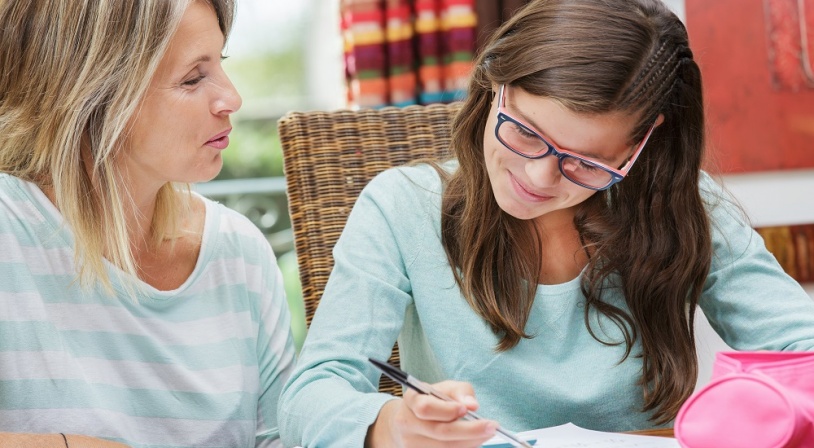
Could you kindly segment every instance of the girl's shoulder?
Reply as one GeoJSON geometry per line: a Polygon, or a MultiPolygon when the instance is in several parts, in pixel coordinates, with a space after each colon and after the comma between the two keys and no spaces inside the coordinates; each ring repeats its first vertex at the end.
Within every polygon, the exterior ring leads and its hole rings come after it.
{"type": "Polygon", "coordinates": [[[381,173],[364,187],[349,218],[348,224],[354,229],[350,234],[360,234],[367,238],[371,235],[378,235],[389,238],[393,237],[403,249],[406,259],[413,259],[421,253],[419,249],[427,244],[428,239],[435,240],[440,232],[440,228],[444,182],[442,174],[447,172],[451,168],[445,164],[437,165],[423,163],[392,168],[381,173]]]}
{"type": "Polygon", "coordinates": [[[744,209],[731,192],[727,190],[721,179],[706,172],[702,171],[699,180],[699,190],[708,214],[713,224],[730,225],[734,225],[738,227],[751,227],[749,220],[744,209]]]}
{"type": "Polygon", "coordinates": [[[388,199],[404,204],[411,201],[416,201],[422,203],[428,202],[433,203],[439,201],[444,190],[445,177],[453,173],[457,166],[456,162],[436,163],[422,163],[391,168],[384,171],[375,177],[363,190],[363,194],[372,195],[380,200],[388,199]]]}

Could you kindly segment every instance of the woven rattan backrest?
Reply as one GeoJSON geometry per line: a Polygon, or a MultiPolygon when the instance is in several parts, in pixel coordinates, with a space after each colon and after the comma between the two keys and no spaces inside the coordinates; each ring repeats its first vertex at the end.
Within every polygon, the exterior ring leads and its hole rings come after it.
{"type": "MultiPolygon", "coordinates": [[[[309,326],[333,266],[332,250],[343,229],[349,213],[362,189],[374,176],[388,168],[426,157],[444,157],[448,155],[452,117],[460,108],[459,104],[445,105],[437,104],[426,106],[390,107],[377,110],[318,112],[291,112],[279,120],[278,129],[282,146],[290,212],[305,307],[306,322],[309,326]]],[[[380,391],[401,394],[401,387],[384,377],[380,384],[380,391]]],[[[394,347],[392,362],[398,365],[398,347],[394,347]]]]}

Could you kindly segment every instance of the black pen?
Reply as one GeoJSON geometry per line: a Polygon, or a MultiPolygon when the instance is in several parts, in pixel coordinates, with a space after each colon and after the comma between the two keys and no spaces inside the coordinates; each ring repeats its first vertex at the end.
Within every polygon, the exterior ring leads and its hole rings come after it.
{"type": "MultiPolygon", "coordinates": [[[[419,393],[434,396],[445,401],[455,402],[455,400],[448,396],[433,388],[428,384],[421,381],[415,378],[403,371],[385,362],[377,360],[372,358],[368,358],[371,363],[379,369],[386,375],[403,386],[414,390],[419,393]]],[[[525,448],[533,448],[530,444],[523,440],[513,433],[498,426],[495,430],[503,437],[525,448]]],[[[467,413],[462,418],[465,420],[480,420],[484,418],[467,409],[467,413]]]]}

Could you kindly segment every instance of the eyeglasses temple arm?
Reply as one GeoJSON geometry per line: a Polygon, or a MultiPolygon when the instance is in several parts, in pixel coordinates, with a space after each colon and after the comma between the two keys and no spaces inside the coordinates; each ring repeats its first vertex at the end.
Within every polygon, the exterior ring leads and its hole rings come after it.
{"type": "Polygon", "coordinates": [[[629,169],[635,162],[641,153],[646,144],[656,127],[656,122],[654,122],[649,129],[636,151],[623,167],[618,170],[626,174],[629,169]]]}

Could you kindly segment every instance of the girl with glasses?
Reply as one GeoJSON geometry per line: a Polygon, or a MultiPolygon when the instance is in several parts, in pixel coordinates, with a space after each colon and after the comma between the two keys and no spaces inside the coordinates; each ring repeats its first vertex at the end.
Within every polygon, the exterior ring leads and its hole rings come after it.
{"type": "Polygon", "coordinates": [[[814,350],[814,303],[795,281],[786,275],[741,214],[701,168],[705,148],[702,82],[683,23],[659,0],[535,0],[518,12],[492,36],[478,56],[462,109],[452,124],[453,161],[398,168],[379,175],[362,193],[334,250],[335,265],[306,340],[299,363],[281,397],[281,430],[285,444],[309,446],[478,446],[495,434],[496,422],[516,432],[568,423],[597,430],[628,431],[669,425],[695,387],[698,369],[694,336],[694,313],[698,305],[724,340],[736,349],[814,350]],[[380,373],[367,358],[386,359],[398,338],[402,369],[457,400],[451,403],[407,390],[402,398],[376,393],[380,373]],[[459,420],[469,409],[493,420],[459,420]]]}

